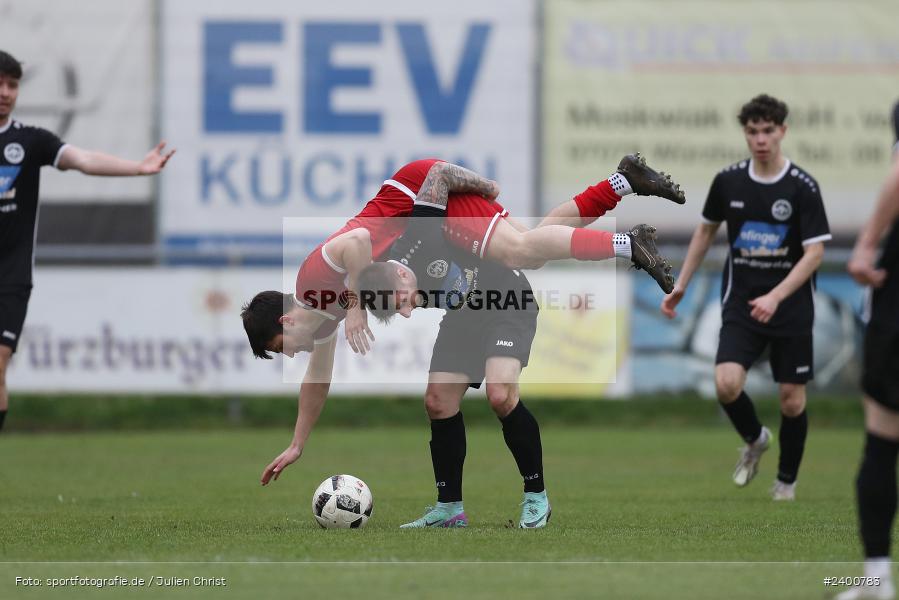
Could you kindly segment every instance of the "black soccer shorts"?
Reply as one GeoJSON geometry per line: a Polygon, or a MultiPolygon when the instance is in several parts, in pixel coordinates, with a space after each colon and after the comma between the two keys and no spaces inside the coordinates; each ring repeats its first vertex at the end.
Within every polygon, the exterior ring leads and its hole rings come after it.
{"type": "Polygon", "coordinates": [[[868,327],[865,334],[862,376],[862,388],[865,394],[881,405],[893,411],[899,411],[899,331],[877,327],[868,327]]]}
{"type": "Polygon", "coordinates": [[[749,368],[762,358],[766,350],[770,349],[769,361],[774,381],[780,383],[805,384],[813,378],[814,371],[813,356],[813,338],[811,333],[796,335],[780,336],[765,334],[738,322],[731,321],[723,324],[720,331],[718,347],[715,364],[730,362],[741,364],[748,372],[749,368]]]}
{"type": "Polygon", "coordinates": [[[512,357],[520,360],[522,368],[527,366],[532,345],[536,332],[538,310],[535,305],[528,310],[475,310],[466,308],[458,312],[448,311],[441,321],[437,338],[434,345],[429,371],[436,372],[462,373],[469,376],[469,386],[478,390],[485,377],[486,362],[489,357],[499,356],[512,357]]]}
{"type": "Polygon", "coordinates": [[[31,292],[31,288],[16,288],[6,289],[0,288],[0,345],[9,346],[15,353],[23,327],[27,311],[27,307],[31,292]]]}

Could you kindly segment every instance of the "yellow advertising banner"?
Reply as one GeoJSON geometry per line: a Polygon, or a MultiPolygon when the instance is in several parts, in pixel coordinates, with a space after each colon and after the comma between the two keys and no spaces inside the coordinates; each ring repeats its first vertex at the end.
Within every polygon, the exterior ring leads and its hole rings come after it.
{"type": "MultiPolygon", "coordinates": [[[[543,73],[543,200],[548,206],[611,173],[622,155],[640,149],[653,165],[672,173],[685,187],[689,203],[687,210],[661,204],[653,214],[671,228],[682,229],[694,225],[712,177],[718,170],[749,156],[736,117],[740,106],[759,93],[772,94],[789,104],[788,132],[783,145],[785,155],[818,178],[834,231],[852,231],[869,215],[887,168],[893,141],[889,110],[899,97],[899,1],[820,2],[803,0],[742,2],[639,0],[624,2],[557,0],[545,3],[545,47],[543,73]]],[[[645,213],[646,204],[622,203],[615,216],[629,220],[645,213]]]]}

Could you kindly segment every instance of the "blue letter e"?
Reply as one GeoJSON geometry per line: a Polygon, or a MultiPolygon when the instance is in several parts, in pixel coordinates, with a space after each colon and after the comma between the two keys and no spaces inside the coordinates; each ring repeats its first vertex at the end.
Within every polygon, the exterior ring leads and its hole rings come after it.
{"type": "Polygon", "coordinates": [[[235,112],[232,106],[232,93],[240,86],[253,86],[270,87],[273,82],[272,70],[268,67],[240,67],[233,64],[232,59],[233,50],[241,42],[277,43],[282,40],[282,24],[277,22],[205,22],[204,30],[204,130],[208,132],[247,132],[280,133],[282,129],[282,115],[278,112],[235,112]]]}

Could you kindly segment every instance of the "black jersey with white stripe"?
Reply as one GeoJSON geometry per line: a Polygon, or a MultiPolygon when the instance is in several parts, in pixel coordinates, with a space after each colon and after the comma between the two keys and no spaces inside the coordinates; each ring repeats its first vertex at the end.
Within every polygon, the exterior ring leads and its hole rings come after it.
{"type": "Polygon", "coordinates": [[[537,309],[536,301],[530,291],[530,285],[523,273],[477,257],[445,241],[443,229],[445,211],[435,207],[415,205],[405,232],[392,246],[388,259],[408,267],[416,276],[419,290],[427,299],[427,308],[439,308],[451,310],[460,310],[465,308],[486,309],[537,309]]]}
{"type": "Polygon", "coordinates": [[[57,166],[64,144],[55,134],[41,128],[25,125],[13,119],[0,129],[0,287],[30,287],[32,282],[33,253],[36,235],[40,174],[41,167],[49,165],[57,166]]]}
{"type": "Polygon", "coordinates": [[[814,276],[780,304],[769,324],[762,324],[751,317],[749,301],[767,293],[779,284],[802,257],[805,245],[830,240],[831,235],[819,187],[815,179],[804,170],[788,160],[780,173],[769,179],[761,179],[752,171],[752,160],[745,160],[728,167],[717,174],[712,183],[702,214],[704,221],[718,223],[726,221],[729,245],[729,253],[722,280],[722,317],[724,322],[739,321],[753,328],[772,335],[793,335],[811,331],[814,317],[813,295],[814,276]]]}

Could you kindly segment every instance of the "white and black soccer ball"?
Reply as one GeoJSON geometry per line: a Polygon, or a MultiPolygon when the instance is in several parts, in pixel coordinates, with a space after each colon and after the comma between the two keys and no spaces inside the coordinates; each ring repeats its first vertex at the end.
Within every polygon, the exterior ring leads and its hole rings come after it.
{"type": "Polygon", "coordinates": [[[322,528],[360,528],[364,526],[372,514],[373,506],[373,499],[369,487],[361,480],[350,475],[335,475],[323,481],[318,487],[313,495],[312,504],[313,516],[322,528]]]}

